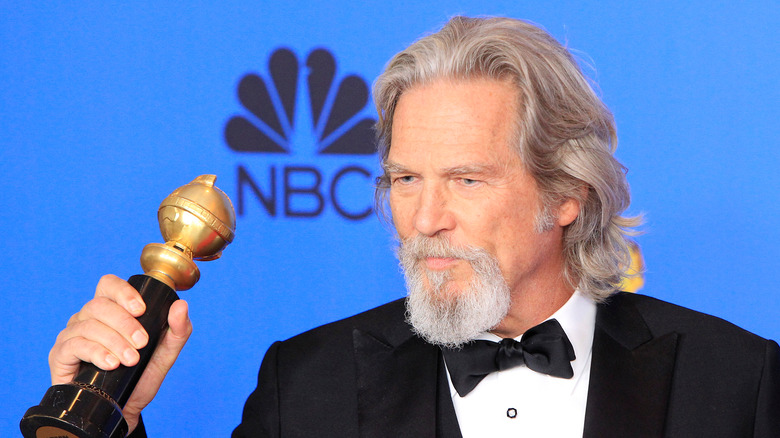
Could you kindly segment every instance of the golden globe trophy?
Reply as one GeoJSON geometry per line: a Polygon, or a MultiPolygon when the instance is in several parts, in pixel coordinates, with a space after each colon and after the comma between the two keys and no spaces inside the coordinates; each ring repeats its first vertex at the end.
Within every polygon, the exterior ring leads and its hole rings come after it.
{"type": "Polygon", "coordinates": [[[219,258],[223,249],[233,240],[235,229],[235,214],[229,198],[215,186],[216,175],[202,175],[171,193],[162,203],[158,211],[159,225],[165,244],[150,243],[142,250],[141,265],[146,274],[133,276],[127,281],[138,290],[146,303],[146,311],[138,320],[150,336],[147,346],[139,350],[140,358],[138,364],[132,367],[121,366],[113,371],[104,371],[89,363],[83,363],[73,382],[51,386],[39,405],[28,409],[19,426],[25,438],[113,438],[126,437],[128,426],[122,414],[122,410],[141,376],[166,328],[169,308],[178,297],[176,291],[190,289],[199,279],[199,269],[192,260],[208,261],[219,258]]]}

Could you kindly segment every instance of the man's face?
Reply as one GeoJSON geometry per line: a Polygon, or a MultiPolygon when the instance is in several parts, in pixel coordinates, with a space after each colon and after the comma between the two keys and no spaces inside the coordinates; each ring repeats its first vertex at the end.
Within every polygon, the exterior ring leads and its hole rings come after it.
{"type": "MultiPolygon", "coordinates": [[[[447,239],[452,246],[480,248],[497,260],[499,269],[509,288],[513,306],[523,302],[524,291],[539,287],[548,282],[551,275],[560,277],[562,250],[560,225],[542,234],[535,229],[536,217],[541,210],[539,191],[533,178],[524,169],[518,155],[511,147],[519,95],[511,83],[491,80],[451,81],[441,80],[428,85],[417,85],[400,96],[395,112],[387,168],[391,184],[389,198],[393,221],[402,242],[417,237],[447,239]]],[[[440,298],[455,297],[468,288],[474,272],[469,261],[456,257],[423,256],[418,262],[423,270],[434,277],[440,273],[446,273],[447,285],[439,290],[440,298]]]]}

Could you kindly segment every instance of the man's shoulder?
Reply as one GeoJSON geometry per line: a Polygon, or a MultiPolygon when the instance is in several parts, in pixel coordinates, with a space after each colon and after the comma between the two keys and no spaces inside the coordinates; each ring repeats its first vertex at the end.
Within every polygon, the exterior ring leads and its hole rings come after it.
{"type": "Polygon", "coordinates": [[[721,318],[642,294],[620,292],[612,296],[599,307],[612,310],[623,311],[629,307],[635,309],[643,319],[648,328],[654,335],[658,336],[668,332],[675,332],[698,338],[717,337],[719,342],[745,342],[763,345],[767,340],[721,318]]]}

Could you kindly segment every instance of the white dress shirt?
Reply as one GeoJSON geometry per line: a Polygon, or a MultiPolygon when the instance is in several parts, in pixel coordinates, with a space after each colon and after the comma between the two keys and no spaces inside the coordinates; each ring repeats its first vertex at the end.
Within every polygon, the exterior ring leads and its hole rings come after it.
{"type": "MultiPolygon", "coordinates": [[[[532,371],[525,366],[521,366],[489,374],[466,397],[460,397],[449,379],[451,396],[463,438],[480,437],[582,437],[591,363],[592,348],[595,324],[596,304],[576,290],[570,299],[548,319],[556,319],[562,326],[574,348],[576,359],[571,362],[574,374],[571,379],[558,378],[532,371]]],[[[485,333],[477,338],[498,342],[502,339],[490,333],[485,333]]]]}

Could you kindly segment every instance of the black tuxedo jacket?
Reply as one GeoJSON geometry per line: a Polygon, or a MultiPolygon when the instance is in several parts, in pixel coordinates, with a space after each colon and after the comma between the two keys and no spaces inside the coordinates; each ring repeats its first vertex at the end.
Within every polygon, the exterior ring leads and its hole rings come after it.
{"type": "MultiPolygon", "coordinates": [[[[621,293],[598,306],[584,433],[584,437],[780,437],[780,351],[778,345],[721,320],[641,295],[621,293]]],[[[404,302],[399,300],[342,321],[326,325],[271,346],[261,366],[257,387],[246,403],[241,423],[232,435],[236,437],[427,437],[460,435],[445,380],[440,351],[413,334],[404,320],[404,302]]]]}

